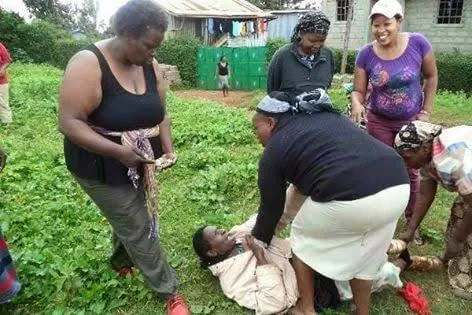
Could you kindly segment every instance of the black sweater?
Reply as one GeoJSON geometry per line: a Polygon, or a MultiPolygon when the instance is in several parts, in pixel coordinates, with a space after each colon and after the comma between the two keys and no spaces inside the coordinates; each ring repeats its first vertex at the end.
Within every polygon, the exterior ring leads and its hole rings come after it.
{"type": "Polygon", "coordinates": [[[267,90],[267,94],[273,91],[283,91],[298,94],[314,90],[316,88],[322,88],[326,90],[330,87],[334,73],[334,59],[332,51],[326,47],[322,47],[319,53],[315,58],[312,69],[310,69],[307,65],[300,61],[300,57],[297,51],[298,47],[298,43],[291,43],[280,48],[274,55],[271,60],[268,71],[267,90]]]}
{"type": "Polygon", "coordinates": [[[312,115],[300,114],[293,116],[285,116],[280,118],[267,144],[259,165],[259,177],[258,182],[261,198],[258,218],[252,234],[257,238],[269,244],[284,207],[286,183],[291,182],[305,195],[309,196],[316,202],[343,201],[350,201],[362,198],[376,193],[384,189],[398,185],[409,183],[408,175],[402,159],[394,150],[362,131],[347,118],[339,114],[324,112],[312,115]]]}

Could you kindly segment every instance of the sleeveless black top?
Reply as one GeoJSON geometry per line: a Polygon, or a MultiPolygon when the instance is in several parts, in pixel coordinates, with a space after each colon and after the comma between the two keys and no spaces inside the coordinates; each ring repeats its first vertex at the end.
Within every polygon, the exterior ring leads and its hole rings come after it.
{"type": "MultiPolygon", "coordinates": [[[[84,49],[94,53],[98,59],[102,75],[101,83],[102,91],[102,100],[98,107],[88,118],[89,123],[95,126],[104,128],[110,131],[127,131],[156,126],[164,120],[165,112],[160,100],[157,88],[157,81],[154,69],[152,65],[143,66],[146,86],[145,94],[134,94],[127,91],[121,86],[113,74],[105,58],[101,52],[94,44],[84,49]]],[[[117,160],[90,152],[74,144],[66,137],[64,141],[64,151],[67,168],[75,175],[81,178],[98,180],[108,185],[118,185],[131,183],[127,175],[127,167],[117,160]]],[[[156,157],[163,155],[159,137],[150,140],[156,157]]],[[[120,137],[106,137],[117,143],[121,143],[120,137]]]]}
{"type": "Polygon", "coordinates": [[[225,66],[223,66],[219,61],[218,66],[218,71],[219,75],[223,75],[221,76],[227,75],[229,74],[228,69],[228,64],[227,62],[225,66]]]}

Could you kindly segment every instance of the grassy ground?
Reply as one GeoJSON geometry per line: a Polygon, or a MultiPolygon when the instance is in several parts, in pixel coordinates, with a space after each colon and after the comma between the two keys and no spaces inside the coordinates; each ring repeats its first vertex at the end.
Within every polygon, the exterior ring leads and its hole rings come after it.
{"type": "MultiPolygon", "coordinates": [[[[0,127],[0,143],[9,153],[8,166],[0,177],[0,224],[8,240],[17,265],[23,288],[21,295],[9,304],[0,306],[0,313],[37,314],[164,314],[164,304],[148,291],[140,275],[133,278],[120,279],[108,268],[107,258],[110,253],[109,226],[95,207],[78,187],[64,166],[61,137],[56,130],[56,98],[61,72],[47,67],[14,65],[12,73],[11,97],[16,121],[10,128],[0,127]]],[[[246,103],[240,108],[229,108],[207,101],[187,101],[169,95],[169,110],[173,116],[174,140],[179,156],[179,164],[159,176],[160,188],[161,239],[169,262],[175,268],[180,279],[180,289],[196,314],[250,314],[222,295],[217,282],[207,271],[200,268],[191,245],[191,237],[194,231],[203,224],[215,224],[228,228],[243,221],[257,210],[258,195],[256,187],[257,165],[261,150],[253,134],[248,111],[264,95],[261,91],[249,95],[246,103]]],[[[419,283],[430,301],[434,314],[472,314],[472,303],[452,297],[444,271],[426,273],[404,272],[403,279],[419,283]]],[[[443,247],[443,236],[453,195],[441,190],[437,199],[423,226],[423,232],[429,243],[421,248],[413,248],[412,253],[438,255],[443,247]]],[[[472,100],[459,95],[444,93],[437,97],[434,120],[450,124],[471,123],[472,111],[472,100]]],[[[408,314],[407,306],[391,289],[373,296],[372,314],[408,314]]],[[[336,103],[344,104],[346,100],[341,90],[334,90],[332,96],[336,103]]],[[[350,306],[347,302],[339,311],[325,314],[347,314],[350,306]]]]}

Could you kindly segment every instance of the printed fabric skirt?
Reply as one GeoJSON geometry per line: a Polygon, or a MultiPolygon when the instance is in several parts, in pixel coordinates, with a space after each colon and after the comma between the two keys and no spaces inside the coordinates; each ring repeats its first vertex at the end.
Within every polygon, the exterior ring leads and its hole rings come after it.
{"type": "Polygon", "coordinates": [[[219,75],[219,87],[221,88],[226,87],[224,88],[229,88],[229,76],[227,75],[219,75]]]}
{"type": "Polygon", "coordinates": [[[6,243],[1,230],[0,231],[0,303],[4,303],[9,301],[12,298],[20,291],[21,287],[20,283],[18,281],[16,271],[6,243]]]}
{"type": "MultiPolygon", "coordinates": [[[[450,285],[452,286],[454,295],[465,299],[472,300],[472,234],[468,235],[468,236],[461,254],[457,257],[449,261],[448,270],[448,276],[450,285]]],[[[462,221],[465,209],[465,205],[461,196],[457,196],[451,209],[451,216],[448,223],[446,234],[446,241],[451,237],[462,221]]]]}
{"type": "Polygon", "coordinates": [[[345,281],[353,279],[374,280],[378,278],[381,269],[387,261],[387,251],[389,247],[399,218],[408,204],[410,189],[408,183],[388,188],[369,196],[351,201],[333,201],[321,203],[307,198],[293,221],[291,231],[291,246],[295,255],[314,270],[331,279],[339,281],[345,281]]]}

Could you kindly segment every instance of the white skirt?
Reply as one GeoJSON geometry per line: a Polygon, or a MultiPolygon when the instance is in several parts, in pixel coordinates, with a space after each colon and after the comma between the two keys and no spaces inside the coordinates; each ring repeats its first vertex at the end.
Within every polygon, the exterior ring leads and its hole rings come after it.
{"type": "Polygon", "coordinates": [[[352,201],[334,201],[323,203],[313,201],[311,198],[307,198],[293,221],[291,229],[291,246],[295,255],[314,270],[333,280],[344,281],[353,279],[372,280],[376,279],[381,268],[387,260],[387,250],[391,241],[399,218],[403,213],[408,203],[410,192],[410,184],[403,184],[385,189],[373,195],[352,201]]]}

